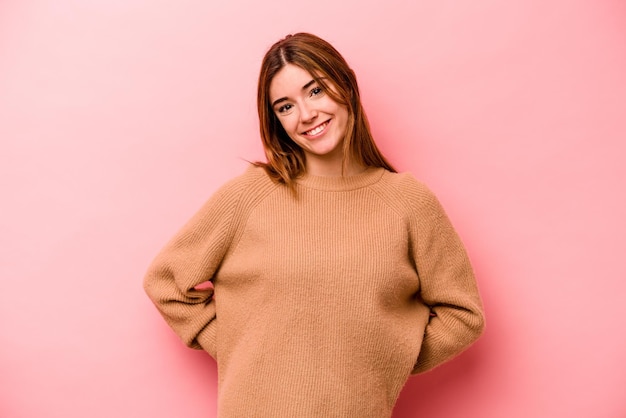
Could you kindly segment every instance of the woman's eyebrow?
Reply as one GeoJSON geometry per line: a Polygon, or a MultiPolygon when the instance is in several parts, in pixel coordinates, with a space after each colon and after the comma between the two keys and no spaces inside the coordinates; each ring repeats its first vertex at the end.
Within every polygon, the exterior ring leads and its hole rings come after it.
{"type": "MultiPolygon", "coordinates": [[[[302,87],[302,90],[305,90],[317,81],[314,79],[313,79],[308,82],[302,87]]],[[[272,107],[281,102],[288,100],[288,98],[287,97],[283,97],[276,100],[272,103],[272,107]]]]}

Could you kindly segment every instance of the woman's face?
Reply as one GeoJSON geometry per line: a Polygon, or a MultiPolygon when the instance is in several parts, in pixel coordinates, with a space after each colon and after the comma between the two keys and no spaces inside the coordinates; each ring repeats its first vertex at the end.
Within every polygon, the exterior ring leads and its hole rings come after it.
{"type": "MultiPolygon", "coordinates": [[[[341,166],[343,159],[342,146],[348,123],[348,112],[347,107],[336,102],[325,92],[323,87],[317,83],[309,72],[293,64],[287,64],[277,73],[271,82],[269,90],[271,103],[275,114],[289,137],[302,148],[306,156],[307,171],[312,172],[311,168],[338,164],[341,166]]],[[[333,86],[329,79],[325,84],[333,86]]]]}

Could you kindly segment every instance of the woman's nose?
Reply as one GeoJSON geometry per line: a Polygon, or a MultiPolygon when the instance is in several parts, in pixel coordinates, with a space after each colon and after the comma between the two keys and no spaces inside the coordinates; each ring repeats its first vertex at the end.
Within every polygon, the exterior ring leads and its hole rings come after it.
{"type": "Polygon", "coordinates": [[[317,110],[313,107],[305,103],[301,105],[301,109],[300,116],[301,122],[306,123],[313,121],[316,118],[318,114],[317,110]]]}

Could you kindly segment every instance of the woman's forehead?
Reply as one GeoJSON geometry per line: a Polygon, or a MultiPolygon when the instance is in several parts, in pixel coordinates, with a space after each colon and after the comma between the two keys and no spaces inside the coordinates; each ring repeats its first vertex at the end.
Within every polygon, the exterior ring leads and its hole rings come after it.
{"type": "Polygon", "coordinates": [[[274,101],[279,96],[287,96],[297,94],[308,87],[313,80],[313,82],[320,78],[318,74],[314,75],[307,70],[299,66],[292,64],[287,64],[279,70],[270,82],[269,91],[271,97],[274,101]]]}
{"type": "Polygon", "coordinates": [[[329,87],[336,90],[336,85],[328,76],[321,71],[316,69],[310,71],[296,64],[288,63],[277,72],[270,82],[269,89],[269,94],[271,102],[281,97],[291,94],[296,94],[305,90],[311,82],[318,82],[326,87],[329,87]]]}

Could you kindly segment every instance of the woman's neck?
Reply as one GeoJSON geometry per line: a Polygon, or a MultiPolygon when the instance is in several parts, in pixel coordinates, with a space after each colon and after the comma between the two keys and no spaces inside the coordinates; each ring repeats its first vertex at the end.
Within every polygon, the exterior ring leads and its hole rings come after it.
{"type": "Polygon", "coordinates": [[[306,171],[308,174],[316,176],[332,177],[339,176],[350,176],[359,174],[365,171],[366,167],[359,164],[349,164],[344,171],[342,165],[338,165],[324,166],[312,164],[307,164],[306,171]]]}
{"type": "Polygon", "coordinates": [[[343,159],[337,159],[329,160],[314,158],[307,158],[306,163],[306,172],[311,175],[327,177],[334,176],[350,176],[359,174],[365,171],[366,167],[354,161],[350,161],[344,169],[343,164],[343,159]]]}

